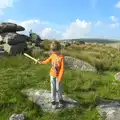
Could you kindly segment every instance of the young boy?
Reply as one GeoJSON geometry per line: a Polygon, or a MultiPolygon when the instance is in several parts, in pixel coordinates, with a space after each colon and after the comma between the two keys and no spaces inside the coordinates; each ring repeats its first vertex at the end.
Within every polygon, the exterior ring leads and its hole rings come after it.
{"type": "Polygon", "coordinates": [[[57,87],[58,95],[59,103],[59,107],[62,107],[63,105],[62,90],[62,80],[64,73],[64,57],[61,53],[60,55],[61,46],[59,42],[55,41],[53,43],[52,41],[50,48],[52,53],[50,57],[44,61],[38,62],[41,64],[47,64],[51,62],[52,66],[50,70],[50,74],[51,88],[51,97],[52,103],[51,101],[53,108],[56,108],[56,89],[57,87]]]}

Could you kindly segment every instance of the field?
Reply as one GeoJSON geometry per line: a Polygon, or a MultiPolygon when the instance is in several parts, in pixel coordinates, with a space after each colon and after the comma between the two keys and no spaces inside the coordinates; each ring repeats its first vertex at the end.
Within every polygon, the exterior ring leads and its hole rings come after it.
{"type": "MultiPolygon", "coordinates": [[[[105,45],[110,46],[112,46],[110,47],[117,48],[119,46],[120,46],[120,42],[116,43],[110,43],[105,45]]],[[[120,48],[120,47],[119,47],[119,48],[120,48]]]]}
{"type": "MultiPolygon", "coordinates": [[[[62,49],[62,51],[65,55],[69,55],[74,57],[80,59],[84,60],[97,68],[98,72],[95,73],[83,71],[66,69],[65,74],[63,81],[63,89],[65,94],[76,100],[80,102],[81,107],[76,109],[68,110],[67,109],[55,114],[51,113],[46,113],[41,110],[38,106],[31,102],[27,100],[27,97],[22,95],[20,91],[25,88],[31,88],[46,89],[50,90],[49,73],[50,65],[35,65],[34,62],[26,58],[22,55],[14,56],[4,57],[0,59],[0,96],[0,120],[7,120],[11,114],[16,113],[23,113],[27,116],[27,120],[104,120],[99,114],[96,108],[96,106],[103,102],[108,101],[115,101],[120,100],[120,83],[114,80],[114,74],[120,70],[120,60],[119,58],[120,52],[113,48],[99,45],[73,45],[62,49]],[[48,76],[45,74],[48,73],[48,76]]],[[[37,55],[32,55],[38,58],[38,55],[40,59],[44,59],[49,56],[43,54],[44,49],[40,54],[39,51],[37,55]]],[[[46,48],[49,47],[45,44],[46,48]]]]}

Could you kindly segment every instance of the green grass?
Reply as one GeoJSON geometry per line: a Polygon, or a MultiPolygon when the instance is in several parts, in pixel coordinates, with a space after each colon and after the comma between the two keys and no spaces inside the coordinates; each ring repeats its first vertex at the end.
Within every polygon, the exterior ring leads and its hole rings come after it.
{"type": "Polygon", "coordinates": [[[119,56],[120,58],[120,52],[117,50],[113,48],[108,46],[109,47],[102,46],[98,44],[99,45],[74,45],[67,47],[66,48],[62,50],[65,55],[69,55],[74,57],[85,61],[96,67],[98,70],[107,71],[111,70],[112,71],[116,71],[120,70],[120,61],[119,56]],[[112,56],[113,55],[115,56],[112,56]]]}
{"type": "MultiPolygon", "coordinates": [[[[50,89],[49,73],[50,65],[35,65],[33,61],[21,55],[15,57],[9,56],[0,59],[0,116],[0,120],[6,120],[14,113],[23,113],[27,116],[27,120],[104,120],[99,114],[96,108],[101,102],[116,101],[120,101],[120,93],[119,89],[120,87],[120,83],[114,80],[114,74],[120,70],[120,52],[115,49],[111,47],[107,47],[98,45],[72,45],[61,50],[65,55],[69,55],[79,59],[84,60],[97,68],[98,72],[95,73],[76,70],[72,70],[66,69],[65,74],[63,81],[63,90],[65,94],[74,99],[80,102],[80,108],[77,108],[69,110],[66,109],[56,114],[43,112],[38,106],[28,100],[26,96],[22,95],[20,91],[26,88],[50,89]],[[116,55],[113,57],[110,55],[112,54],[116,55]]],[[[49,56],[42,53],[46,50],[49,50],[50,41],[46,40],[43,44],[43,48],[46,49],[41,51],[39,49],[35,49],[31,54],[36,58],[44,59],[49,56]]]]}
{"type": "MultiPolygon", "coordinates": [[[[111,46],[106,46],[98,44],[94,45],[95,44],[87,45],[76,45],[72,44],[71,46],[66,47],[62,49],[62,52],[66,55],[72,56],[79,59],[83,60],[89,63],[97,68],[97,70],[103,71],[107,71],[111,70],[112,71],[116,71],[120,70],[120,51],[119,51],[111,46]],[[115,56],[112,56],[113,55],[115,56]]],[[[49,48],[51,41],[45,40],[43,43],[43,47],[45,50],[49,50],[49,48]]]]}
{"type": "Polygon", "coordinates": [[[67,109],[55,114],[43,112],[39,107],[33,103],[29,101],[28,101],[26,96],[22,95],[20,91],[25,88],[31,88],[46,89],[50,90],[49,72],[50,66],[48,65],[35,65],[32,61],[28,59],[23,56],[17,56],[15,57],[11,57],[1,58],[0,61],[0,107],[0,120],[7,120],[10,116],[12,114],[16,112],[17,113],[23,113],[27,116],[27,120],[103,120],[96,109],[96,106],[103,101],[108,101],[119,100],[120,98],[120,93],[119,89],[120,87],[120,83],[114,80],[114,72],[107,72],[97,73],[74,70],[67,70],[65,71],[65,75],[63,81],[63,86],[64,94],[66,94],[70,97],[80,102],[81,106],[82,107],[70,110],[67,110],[67,109]]]}

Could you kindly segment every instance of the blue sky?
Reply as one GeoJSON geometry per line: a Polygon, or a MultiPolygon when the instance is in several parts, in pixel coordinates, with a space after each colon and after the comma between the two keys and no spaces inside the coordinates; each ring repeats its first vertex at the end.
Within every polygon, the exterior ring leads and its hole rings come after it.
{"type": "Polygon", "coordinates": [[[26,34],[30,28],[34,31],[38,33],[41,37],[46,38],[50,38],[63,39],[87,37],[107,38],[116,39],[120,39],[120,19],[119,21],[120,15],[120,4],[119,0],[107,0],[63,0],[13,0],[5,0],[0,2],[0,20],[1,22],[5,21],[14,22],[23,26],[26,28],[26,34]]]}

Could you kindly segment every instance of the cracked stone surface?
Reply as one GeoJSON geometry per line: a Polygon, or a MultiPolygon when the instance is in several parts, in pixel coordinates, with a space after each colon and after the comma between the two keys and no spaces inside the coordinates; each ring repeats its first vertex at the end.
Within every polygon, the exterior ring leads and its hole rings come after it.
{"type": "Polygon", "coordinates": [[[120,81],[120,72],[119,72],[114,75],[116,76],[114,76],[117,81],[120,81]]]}
{"type": "Polygon", "coordinates": [[[25,118],[23,114],[19,114],[13,113],[15,114],[11,115],[12,116],[8,119],[11,120],[25,120],[25,118]]]}
{"type": "Polygon", "coordinates": [[[82,60],[77,59],[70,56],[65,56],[65,66],[71,69],[77,69],[85,71],[89,71],[96,72],[96,68],[91,65],[88,63],[82,60]]]}
{"type": "Polygon", "coordinates": [[[116,102],[112,102],[114,103],[104,104],[102,104],[97,107],[98,110],[100,114],[104,119],[105,117],[105,120],[120,120],[120,103],[116,102]]]}
{"type": "MultiPolygon", "coordinates": [[[[79,59],[74,58],[74,57],[69,56],[65,56],[65,67],[71,69],[75,69],[76,70],[77,69],[83,71],[89,71],[96,72],[97,71],[95,67],[84,61],[79,59]]],[[[48,52],[44,52],[44,54],[50,55],[50,53],[48,52]]]]}
{"type": "MultiPolygon", "coordinates": [[[[27,95],[29,100],[32,101],[41,107],[43,111],[50,112],[56,112],[62,109],[67,108],[79,107],[80,104],[76,101],[70,98],[65,95],[63,95],[64,103],[64,108],[61,108],[57,107],[57,109],[53,109],[51,105],[51,99],[50,94],[51,96],[50,91],[46,90],[41,90],[29,89],[25,89],[21,91],[24,95],[27,95]]],[[[58,97],[56,93],[57,101],[56,101],[57,103],[58,105],[58,97]]]]}

